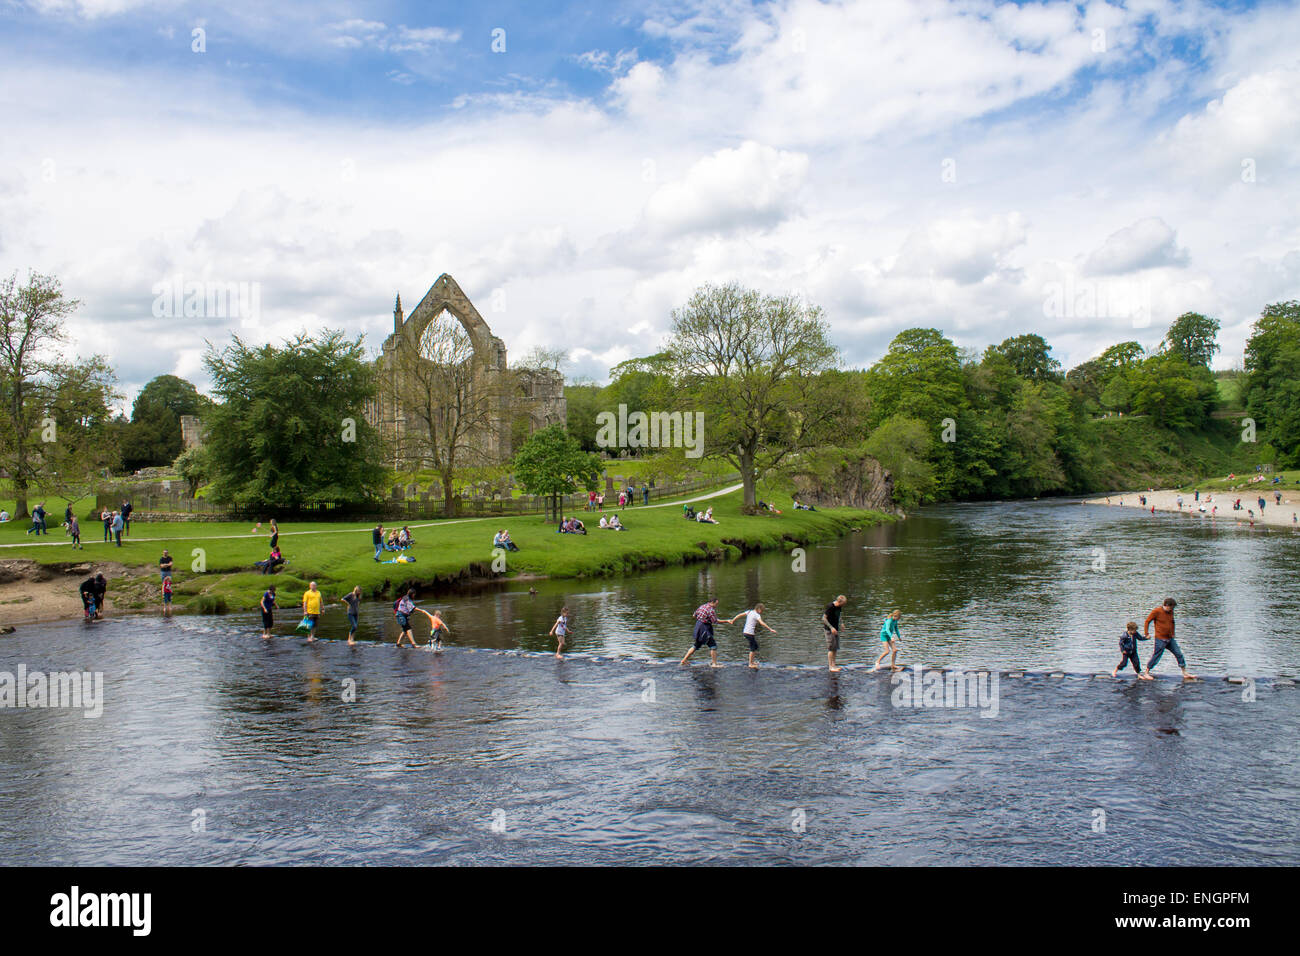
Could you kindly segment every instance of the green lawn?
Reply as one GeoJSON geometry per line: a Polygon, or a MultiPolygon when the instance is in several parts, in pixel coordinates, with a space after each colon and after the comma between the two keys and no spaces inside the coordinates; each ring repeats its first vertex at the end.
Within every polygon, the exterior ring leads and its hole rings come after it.
{"type": "MultiPolygon", "coordinates": [[[[266,526],[256,533],[246,523],[134,522],[122,549],[102,542],[102,526],[83,522],[84,551],[72,551],[57,521],[50,522],[53,532],[38,545],[23,533],[29,522],[0,525],[0,558],[29,558],[45,563],[113,561],[142,569],[155,568],[163,546],[171,552],[177,566],[173,581],[178,609],[213,611],[254,607],[266,585],[272,582],[294,602],[311,579],[331,598],[358,585],[369,596],[390,595],[411,584],[434,589],[493,574],[492,535],[505,526],[522,550],[507,556],[505,576],[540,575],[563,577],[610,575],[703,559],[726,560],[750,551],[787,547],[838,537],[848,530],[889,519],[881,513],[852,509],[746,516],[740,514],[741,495],[737,490],[709,500],[721,522],[715,526],[685,521],[680,506],[624,508],[620,515],[631,530],[624,532],[600,531],[597,514],[579,513],[590,529],[586,536],[562,535],[538,517],[491,517],[412,524],[415,564],[392,565],[374,562],[369,524],[282,524],[280,546],[290,564],[281,574],[266,578],[250,568],[268,553],[266,526]]],[[[148,606],[157,602],[158,575],[151,573],[109,586],[116,607],[148,606]]]]}

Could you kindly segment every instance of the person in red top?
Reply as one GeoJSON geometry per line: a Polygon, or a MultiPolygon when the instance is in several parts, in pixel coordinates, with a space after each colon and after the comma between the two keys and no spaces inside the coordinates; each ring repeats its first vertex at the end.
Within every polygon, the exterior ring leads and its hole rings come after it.
{"type": "Polygon", "coordinates": [[[1174,609],[1177,602],[1172,598],[1166,598],[1161,605],[1153,609],[1144,622],[1144,639],[1150,636],[1151,624],[1155,623],[1155,635],[1154,652],[1146,667],[1145,675],[1149,677],[1154,666],[1158,663],[1166,649],[1172,652],[1181,670],[1185,680],[1197,679],[1187,671],[1185,658],[1175,639],[1174,609]]]}

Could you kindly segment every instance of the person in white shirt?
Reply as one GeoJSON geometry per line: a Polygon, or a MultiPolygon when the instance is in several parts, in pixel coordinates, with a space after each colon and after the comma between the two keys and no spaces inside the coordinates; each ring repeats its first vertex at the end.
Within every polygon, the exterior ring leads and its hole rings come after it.
{"type": "Polygon", "coordinates": [[[760,602],[755,605],[753,609],[737,615],[727,622],[732,623],[743,615],[745,619],[743,630],[749,649],[749,668],[758,669],[757,654],[759,650],[759,645],[757,639],[757,629],[760,625],[775,635],[776,631],[764,622],[761,615],[765,610],[764,604],[760,602]]]}
{"type": "Polygon", "coordinates": [[[598,526],[602,529],[609,529],[609,523],[606,517],[602,515],[598,526]]]}
{"type": "Polygon", "coordinates": [[[0,523],[7,522],[10,520],[10,516],[8,512],[4,509],[0,509],[0,523]]]}

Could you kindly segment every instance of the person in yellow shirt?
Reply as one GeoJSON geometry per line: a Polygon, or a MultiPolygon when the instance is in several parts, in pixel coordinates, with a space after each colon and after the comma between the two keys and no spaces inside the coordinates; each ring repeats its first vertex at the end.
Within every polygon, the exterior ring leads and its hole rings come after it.
{"type": "Polygon", "coordinates": [[[318,591],[316,582],[312,581],[303,596],[302,605],[304,617],[309,621],[308,642],[314,641],[317,623],[322,610],[322,594],[318,591]]]}

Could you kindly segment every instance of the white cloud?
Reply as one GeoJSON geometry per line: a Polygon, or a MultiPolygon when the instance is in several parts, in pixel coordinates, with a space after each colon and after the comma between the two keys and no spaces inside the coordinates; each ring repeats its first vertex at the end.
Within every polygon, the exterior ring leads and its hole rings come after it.
{"type": "Polygon", "coordinates": [[[1183,266],[1189,261],[1188,251],[1178,246],[1174,230],[1158,216],[1140,220],[1111,234],[1104,243],[1089,255],[1085,263],[1085,273],[1092,275],[1110,275],[1166,266],[1183,266]]]}
{"type": "Polygon", "coordinates": [[[746,142],[737,148],[720,150],[697,161],[680,180],[668,183],[657,189],[646,204],[645,219],[649,229],[655,235],[672,237],[694,232],[728,232],[744,228],[768,228],[796,212],[799,194],[808,174],[809,160],[806,155],[777,149],[754,142],[746,142]]]}

